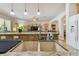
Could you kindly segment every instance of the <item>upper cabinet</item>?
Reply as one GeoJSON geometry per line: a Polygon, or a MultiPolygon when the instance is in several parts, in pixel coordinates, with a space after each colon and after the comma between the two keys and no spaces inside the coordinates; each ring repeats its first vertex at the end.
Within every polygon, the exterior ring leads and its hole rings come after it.
{"type": "Polygon", "coordinates": [[[76,5],[77,9],[77,13],[79,13],[79,4],[76,5]]]}

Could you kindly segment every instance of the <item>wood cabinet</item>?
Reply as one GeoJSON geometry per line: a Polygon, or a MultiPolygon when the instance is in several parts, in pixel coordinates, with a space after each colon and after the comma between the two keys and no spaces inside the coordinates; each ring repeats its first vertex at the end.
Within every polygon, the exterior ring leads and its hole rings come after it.
{"type": "MultiPolygon", "coordinates": [[[[46,40],[47,38],[47,36],[48,32],[41,32],[41,34],[40,36],[40,32],[25,32],[27,33],[23,32],[24,33],[0,33],[0,38],[1,40],[3,36],[3,39],[7,39],[7,40],[11,39],[11,40],[15,39],[19,39],[25,41],[38,41],[40,37],[41,39],[39,40],[43,39],[41,40],[46,40]]],[[[58,33],[57,32],[53,32],[53,35],[55,35],[54,38],[55,36],[58,37],[58,33]]],[[[55,39],[56,39],[56,38],[55,37],[55,39]]]]}
{"type": "Polygon", "coordinates": [[[79,4],[76,5],[77,13],[79,13],[79,4]]]}
{"type": "Polygon", "coordinates": [[[32,35],[26,35],[20,36],[18,37],[24,41],[38,41],[38,35],[34,35],[30,34],[32,35]]]}
{"type": "Polygon", "coordinates": [[[52,27],[52,31],[55,32],[56,32],[56,24],[52,24],[51,27],[52,27]]]}
{"type": "Polygon", "coordinates": [[[56,49],[55,42],[40,42],[40,51],[55,51],[56,49]]]}

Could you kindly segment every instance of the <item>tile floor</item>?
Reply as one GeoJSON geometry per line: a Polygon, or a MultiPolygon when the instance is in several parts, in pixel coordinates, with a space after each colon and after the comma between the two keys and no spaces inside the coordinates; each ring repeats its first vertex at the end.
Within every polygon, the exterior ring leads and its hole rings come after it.
{"type": "MultiPolygon", "coordinates": [[[[37,44],[37,45],[34,45],[35,48],[38,45],[37,49],[35,49],[35,51],[23,50],[24,48],[23,47],[21,51],[12,51],[12,52],[8,52],[4,54],[0,54],[0,56],[78,56],[79,55],[79,51],[67,45],[66,45],[66,41],[64,40],[62,41],[59,40],[59,41],[56,40],[56,41],[52,42],[54,45],[53,45],[54,46],[54,49],[52,51],[40,51],[41,50],[41,47],[40,46],[41,44],[40,43],[38,44],[36,42],[35,44],[37,44]],[[36,51],[37,50],[37,51],[36,51]]],[[[31,42],[29,41],[29,43],[28,44],[30,44],[32,42],[32,44],[34,44],[32,41],[31,42]]],[[[24,43],[24,45],[25,45],[25,43],[27,43],[27,42],[24,42],[22,44],[24,43]]],[[[29,48],[33,46],[29,45],[30,47],[29,48]]],[[[25,46],[24,46],[25,47],[25,46]]],[[[27,49],[27,48],[26,48],[27,49]]]]}

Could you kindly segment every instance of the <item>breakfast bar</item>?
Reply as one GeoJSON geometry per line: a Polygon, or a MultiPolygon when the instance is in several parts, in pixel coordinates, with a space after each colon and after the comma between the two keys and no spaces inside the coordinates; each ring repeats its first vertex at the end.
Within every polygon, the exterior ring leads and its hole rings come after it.
{"type": "MultiPolygon", "coordinates": [[[[20,39],[26,41],[38,41],[41,36],[44,40],[44,38],[47,39],[47,36],[49,32],[20,32],[22,33],[16,32],[8,32],[4,33],[0,33],[0,39],[20,39]]],[[[56,32],[51,33],[54,35],[55,39],[59,38],[58,37],[58,33],[56,32]]]]}
{"type": "MultiPolygon", "coordinates": [[[[19,51],[52,51],[54,47],[55,46],[53,41],[48,41],[47,38],[47,34],[48,36],[49,32],[20,32],[22,33],[16,32],[9,32],[5,33],[0,33],[0,40],[7,40],[5,41],[18,40],[23,41],[23,43],[22,43],[13,50],[14,52],[19,51]],[[47,48],[43,46],[49,46],[47,48]]],[[[53,39],[56,39],[56,35],[58,38],[58,33],[54,32],[51,34],[53,34],[55,38],[53,39]]]]}

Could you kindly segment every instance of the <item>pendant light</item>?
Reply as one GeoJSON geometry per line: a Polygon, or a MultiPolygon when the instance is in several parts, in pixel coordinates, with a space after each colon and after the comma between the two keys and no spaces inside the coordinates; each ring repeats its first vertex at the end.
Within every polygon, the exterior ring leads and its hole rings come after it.
{"type": "Polygon", "coordinates": [[[11,3],[11,8],[10,15],[15,15],[13,8],[13,3],[11,3]]]}
{"type": "Polygon", "coordinates": [[[38,2],[38,6],[37,15],[40,15],[39,4],[39,0],[38,2]]]}
{"type": "Polygon", "coordinates": [[[37,15],[40,15],[40,12],[38,8],[37,15]]]}
{"type": "Polygon", "coordinates": [[[25,6],[24,15],[27,15],[26,4],[25,2],[25,6]]]}

